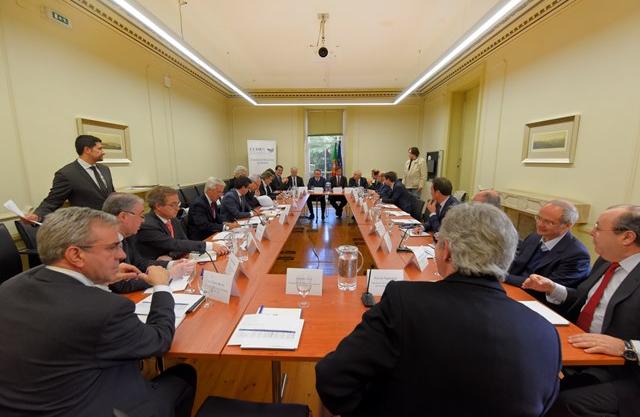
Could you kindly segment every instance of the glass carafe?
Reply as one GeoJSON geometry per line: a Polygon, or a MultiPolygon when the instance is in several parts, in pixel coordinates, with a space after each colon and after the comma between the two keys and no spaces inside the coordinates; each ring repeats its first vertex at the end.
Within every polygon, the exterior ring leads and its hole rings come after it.
{"type": "Polygon", "coordinates": [[[356,246],[347,245],[343,245],[336,248],[338,255],[338,289],[344,291],[355,291],[357,284],[357,274],[362,267],[364,261],[361,253],[356,246]]]}

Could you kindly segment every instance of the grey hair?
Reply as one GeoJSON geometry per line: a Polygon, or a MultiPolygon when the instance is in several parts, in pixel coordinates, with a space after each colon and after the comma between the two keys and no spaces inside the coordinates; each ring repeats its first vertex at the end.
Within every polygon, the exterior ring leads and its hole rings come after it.
{"type": "Polygon", "coordinates": [[[448,211],[439,231],[439,245],[444,241],[448,241],[453,263],[457,271],[466,275],[490,275],[502,280],[508,274],[508,269],[514,258],[518,240],[518,235],[512,223],[504,212],[489,204],[477,203],[455,205],[448,211]]]}
{"type": "Polygon", "coordinates": [[[116,216],[122,212],[131,212],[136,204],[143,204],[144,200],[134,194],[128,193],[115,192],[110,194],[105,201],[102,207],[103,211],[116,216]]]}
{"type": "Polygon", "coordinates": [[[261,180],[261,179],[260,175],[256,174],[252,174],[254,175],[250,175],[249,177],[252,182],[257,182],[261,180]]]}
{"type": "Polygon", "coordinates": [[[224,188],[225,184],[224,181],[216,177],[209,177],[206,182],[205,185],[204,190],[205,192],[214,189],[218,186],[223,186],[224,188]]]}
{"type": "Polygon", "coordinates": [[[625,210],[616,220],[614,228],[617,233],[628,231],[634,232],[636,236],[635,242],[636,246],[640,246],[640,205],[623,204],[625,205],[618,205],[607,208],[610,209],[616,209],[621,208],[625,210]]]}
{"type": "Polygon", "coordinates": [[[501,198],[498,192],[494,190],[482,190],[473,197],[473,201],[481,203],[490,204],[500,209],[501,207],[501,198]]]}
{"type": "Polygon", "coordinates": [[[246,167],[239,165],[237,166],[236,166],[233,172],[233,173],[235,177],[243,175],[246,176],[247,172],[248,174],[248,170],[246,167]]]}
{"type": "Polygon", "coordinates": [[[571,203],[567,201],[557,199],[547,202],[547,204],[555,206],[561,208],[563,211],[562,215],[560,219],[561,223],[574,225],[577,221],[579,216],[578,212],[575,206],[571,203]]]}
{"type": "Polygon", "coordinates": [[[37,234],[37,242],[38,252],[41,260],[45,265],[49,265],[63,258],[64,254],[68,247],[73,246],[86,246],[91,244],[92,237],[92,225],[99,223],[116,228],[119,225],[117,219],[112,215],[108,213],[84,207],[71,207],[60,209],[49,215],[45,219],[37,234]]]}

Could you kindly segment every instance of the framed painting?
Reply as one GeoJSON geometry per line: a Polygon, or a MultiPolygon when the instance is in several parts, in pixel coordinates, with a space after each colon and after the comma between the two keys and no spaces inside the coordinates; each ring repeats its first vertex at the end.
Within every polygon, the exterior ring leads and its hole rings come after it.
{"type": "Polygon", "coordinates": [[[574,160],[580,115],[576,114],[551,119],[529,122],[525,126],[522,156],[522,163],[527,164],[572,164],[574,160]]]}
{"type": "Polygon", "coordinates": [[[120,124],[84,118],[77,118],[77,129],[79,135],[85,134],[95,136],[102,140],[103,148],[105,153],[103,162],[107,164],[128,164],[132,162],[130,139],[128,126],[120,124]]]}

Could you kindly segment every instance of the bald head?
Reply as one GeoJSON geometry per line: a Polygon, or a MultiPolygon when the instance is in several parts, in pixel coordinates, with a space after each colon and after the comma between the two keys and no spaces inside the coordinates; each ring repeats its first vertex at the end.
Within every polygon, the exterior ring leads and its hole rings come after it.
{"type": "Polygon", "coordinates": [[[501,208],[501,201],[500,196],[498,192],[494,190],[483,190],[474,195],[472,201],[480,203],[490,204],[498,208],[501,208]]]}

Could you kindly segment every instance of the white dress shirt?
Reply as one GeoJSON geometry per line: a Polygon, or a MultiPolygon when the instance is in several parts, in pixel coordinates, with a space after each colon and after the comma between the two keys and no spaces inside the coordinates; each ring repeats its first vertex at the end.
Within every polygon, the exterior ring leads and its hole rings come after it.
{"type": "MultiPolygon", "coordinates": [[[[100,186],[91,167],[95,166],[96,165],[91,165],[89,164],[85,161],[80,158],[77,159],[78,162],[85,170],[90,176],[99,188],[100,188],[100,186]]],[[[107,186],[107,182],[103,175],[102,174],[99,169],[98,170],[96,166],[97,171],[105,186],[107,186]]]]}

